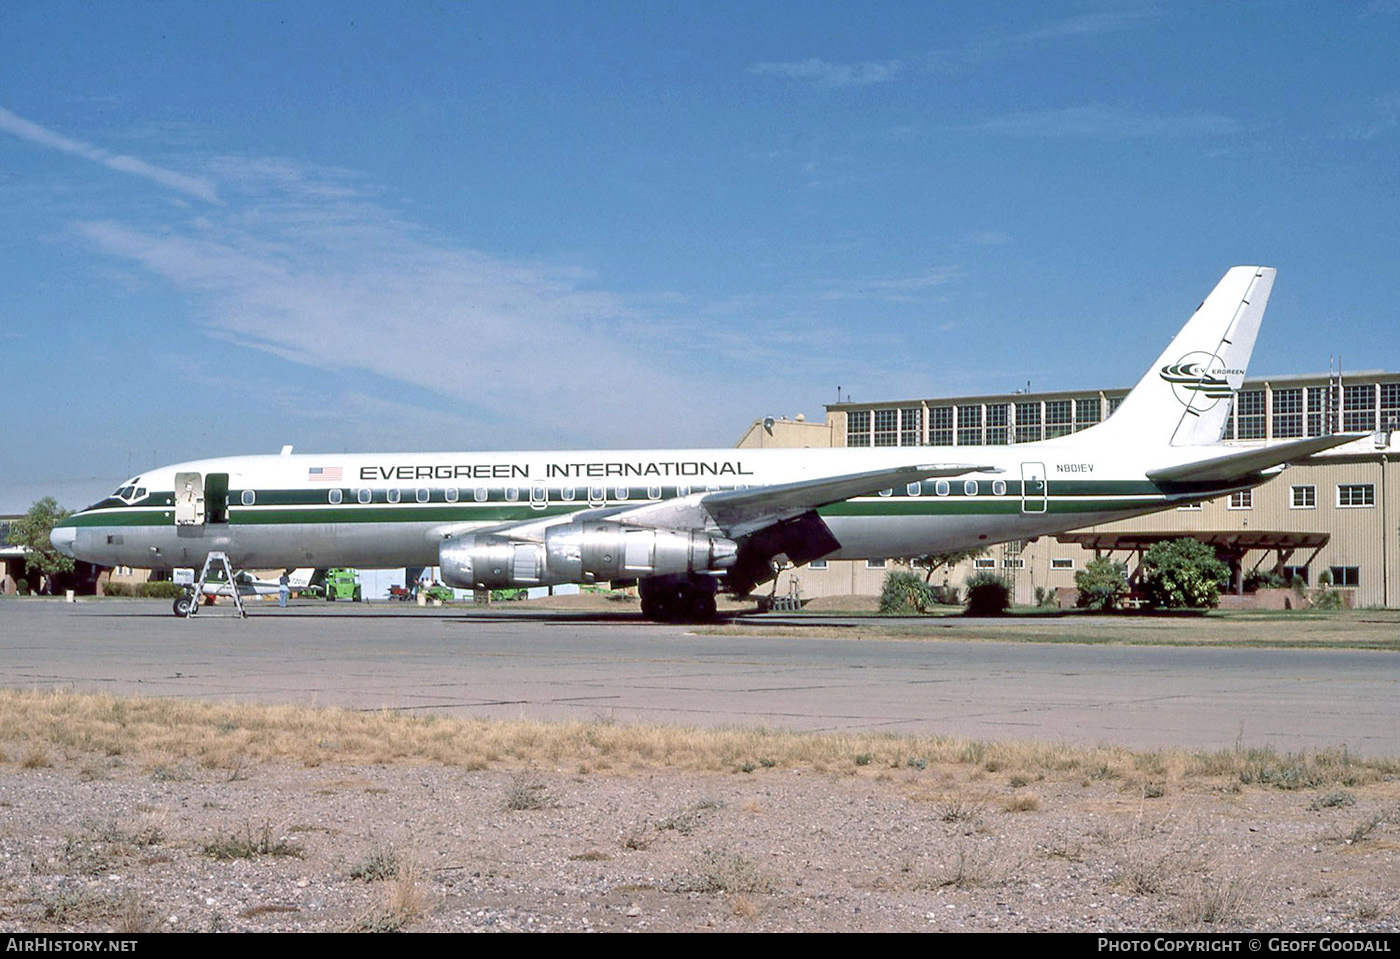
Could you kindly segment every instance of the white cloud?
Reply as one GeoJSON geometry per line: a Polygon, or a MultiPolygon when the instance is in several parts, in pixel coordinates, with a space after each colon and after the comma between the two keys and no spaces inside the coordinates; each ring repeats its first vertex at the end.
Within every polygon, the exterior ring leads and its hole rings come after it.
{"type": "Polygon", "coordinates": [[[87,143],[70,138],[0,108],[0,130],[29,141],[33,143],[98,163],[110,169],[147,179],[174,191],[212,203],[220,202],[212,181],[204,177],[191,176],[157,166],[131,156],[114,153],[87,143]]]}
{"type": "Polygon", "coordinates": [[[1101,104],[1009,114],[988,120],[979,125],[979,129],[996,133],[1037,138],[1054,138],[1077,137],[1114,139],[1130,138],[1187,138],[1234,135],[1240,132],[1241,126],[1232,118],[1212,113],[1196,113],[1173,115],[1146,114],[1101,104]]]}
{"type": "Polygon", "coordinates": [[[750,66],[746,71],[754,74],[780,76],[788,79],[806,81],[820,86],[835,87],[872,85],[892,80],[903,68],[904,64],[897,59],[880,62],[834,63],[814,58],[803,61],[779,63],[773,62],[756,63],[750,66]]]}

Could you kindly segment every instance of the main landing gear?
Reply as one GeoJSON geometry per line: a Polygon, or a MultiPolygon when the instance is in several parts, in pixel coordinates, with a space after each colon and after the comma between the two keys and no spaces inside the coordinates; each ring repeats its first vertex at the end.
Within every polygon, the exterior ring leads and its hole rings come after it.
{"type": "Polygon", "coordinates": [[[717,607],[715,590],[711,584],[686,579],[678,580],[655,578],[640,580],[638,584],[643,615],[650,619],[665,622],[698,623],[715,619],[717,607]]]}

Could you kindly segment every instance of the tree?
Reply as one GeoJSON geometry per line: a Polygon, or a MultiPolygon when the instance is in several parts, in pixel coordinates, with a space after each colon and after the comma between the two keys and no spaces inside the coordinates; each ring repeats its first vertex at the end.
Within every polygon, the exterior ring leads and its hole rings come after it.
{"type": "Polygon", "coordinates": [[[1075,573],[1075,584],[1078,591],[1077,606],[1081,608],[1104,610],[1116,608],[1118,604],[1129,591],[1126,564],[1106,557],[1097,557],[1086,564],[1085,568],[1075,573]]]}
{"type": "Polygon", "coordinates": [[[69,515],[71,511],[60,509],[53,497],[44,497],[33,504],[25,515],[11,525],[11,539],[17,544],[27,548],[25,559],[27,566],[40,572],[50,579],[59,573],[72,573],[75,567],[73,559],[58,552],[51,544],[50,533],[55,525],[69,515]]]}
{"type": "Polygon", "coordinates": [[[1150,605],[1159,608],[1204,608],[1217,606],[1221,589],[1228,584],[1229,566],[1217,559],[1212,548],[1191,537],[1156,543],[1143,555],[1142,570],[1144,591],[1150,605]]]}
{"type": "Polygon", "coordinates": [[[988,550],[984,547],[976,547],[968,549],[938,553],[927,554],[914,558],[910,564],[922,568],[925,572],[924,579],[925,583],[929,583],[934,572],[943,567],[950,569],[967,560],[983,556],[988,550]]]}

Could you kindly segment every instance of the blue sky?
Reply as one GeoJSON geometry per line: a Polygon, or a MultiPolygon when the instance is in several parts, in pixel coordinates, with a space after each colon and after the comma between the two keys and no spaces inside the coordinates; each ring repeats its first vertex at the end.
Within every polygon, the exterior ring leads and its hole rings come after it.
{"type": "Polygon", "coordinates": [[[1228,266],[1259,262],[1281,270],[1250,373],[1315,372],[1340,352],[1348,369],[1400,369],[1397,314],[1400,155],[1400,0],[1322,3],[950,2],[79,3],[25,1],[0,4],[0,381],[8,397],[0,427],[0,512],[17,511],[47,492],[74,508],[149,465],[227,453],[362,450],[731,445],[755,417],[820,413],[838,392],[872,400],[986,391],[1130,385],[1228,266]]]}

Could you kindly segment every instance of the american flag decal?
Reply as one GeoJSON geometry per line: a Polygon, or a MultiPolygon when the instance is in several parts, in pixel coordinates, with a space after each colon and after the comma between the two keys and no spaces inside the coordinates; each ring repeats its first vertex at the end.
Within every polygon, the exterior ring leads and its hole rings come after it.
{"type": "Polygon", "coordinates": [[[308,474],[308,481],[315,482],[340,482],[342,478],[342,467],[314,467],[309,469],[308,474]]]}

